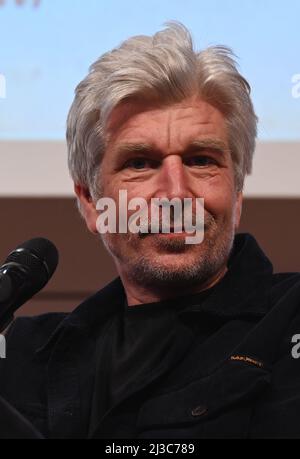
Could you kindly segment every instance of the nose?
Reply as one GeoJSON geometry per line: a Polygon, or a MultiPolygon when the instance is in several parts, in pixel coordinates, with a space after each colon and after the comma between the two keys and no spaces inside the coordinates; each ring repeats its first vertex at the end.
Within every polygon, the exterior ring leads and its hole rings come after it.
{"type": "Polygon", "coordinates": [[[170,155],[164,159],[157,179],[158,179],[156,192],[155,197],[163,198],[167,198],[170,200],[174,198],[179,198],[183,200],[185,198],[192,197],[192,194],[189,188],[188,178],[183,164],[182,159],[179,155],[170,155]]]}

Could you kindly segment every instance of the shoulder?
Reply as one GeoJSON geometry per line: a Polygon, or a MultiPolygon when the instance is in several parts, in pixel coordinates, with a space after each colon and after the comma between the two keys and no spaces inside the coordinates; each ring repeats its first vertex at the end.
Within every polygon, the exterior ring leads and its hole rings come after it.
{"type": "Polygon", "coordinates": [[[275,303],[286,295],[288,295],[291,293],[296,292],[297,296],[297,290],[300,298],[300,272],[287,272],[285,273],[277,273],[273,274],[272,278],[271,287],[269,292],[271,301],[275,303]]]}
{"type": "Polygon", "coordinates": [[[269,303],[267,316],[272,317],[274,321],[282,321],[281,325],[286,327],[289,322],[295,323],[295,320],[300,319],[300,272],[291,272],[289,273],[279,273],[273,274],[270,288],[268,291],[268,303],[269,303]]]}
{"type": "Polygon", "coordinates": [[[36,351],[46,343],[59,327],[67,315],[64,313],[50,313],[32,317],[22,317],[15,319],[5,333],[5,340],[6,354],[5,358],[0,359],[0,392],[3,397],[15,406],[21,403],[22,394],[26,394],[28,400],[36,400],[39,394],[43,392],[42,388],[44,384],[45,372],[44,363],[39,361],[36,357],[36,351]]]}
{"type": "Polygon", "coordinates": [[[15,319],[14,321],[6,331],[5,334],[7,348],[11,353],[17,347],[19,351],[22,347],[22,354],[25,351],[36,350],[47,341],[62,322],[69,314],[67,313],[48,313],[32,317],[20,317],[15,319]]]}
{"type": "Polygon", "coordinates": [[[290,284],[292,285],[300,281],[300,272],[281,272],[277,273],[272,274],[272,285],[274,286],[278,286],[283,283],[287,285],[290,284]]]}

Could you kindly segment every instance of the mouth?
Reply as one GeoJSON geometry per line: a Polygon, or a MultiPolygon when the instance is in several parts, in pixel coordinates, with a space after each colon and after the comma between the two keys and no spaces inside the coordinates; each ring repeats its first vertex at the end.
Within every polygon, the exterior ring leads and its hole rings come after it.
{"type": "MultiPolygon", "coordinates": [[[[192,235],[196,232],[196,228],[192,233],[190,232],[186,232],[184,229],[178,232],[175,232],[175,227],[171,227],[168,231],[169,232],[163,232],[161,228],[160,227],[159,232],[152,232],[150,227],[147,233],[141,233],[143,232],[138,233],[140,237],[153,236],[170,236],[170,235],[174,236],[178,236],[178,237],[183,235],[187,236],[187,235],[191,236],[192,235]]],[[[208,229],[207,225],[204,225],[204,231],[206,231],[208,229]]]]}
{"type": "Polygon", "coordinates": [[[152,236],[173,237],[179,237],[186,234],[184,231],[179,232],[175,233],[175,228],[173,227],[171,228],[170,228],[168,232],[163,232],[161,228],[159,231],[160,232],[151,232],[151,230],[150,229],[148,233],[139,233],[140,238],[141,237],[152,236]]]}
{"type": "Polygon", "coordinates": [[[175,237],[179,238],[181,237],[185,237],[189,234],[182,230],[179,232],[175,232],[175,228],[173,227],[169,229],[168,232],[164,232],[160,229],[158,233],[149,233],[150,235],[162,237],[175,237]]]}
{"type": "Polygon", "coordinates": [[[164,235],[173,234],[177,235],[184,234],[185,234],[185,233],[184,229],[183,229],[179,231],[175,232],[176,230],[176,228],[175,227],[171,227],[167,232],[164,232],[160,229],[158,234],[164,235]]]}

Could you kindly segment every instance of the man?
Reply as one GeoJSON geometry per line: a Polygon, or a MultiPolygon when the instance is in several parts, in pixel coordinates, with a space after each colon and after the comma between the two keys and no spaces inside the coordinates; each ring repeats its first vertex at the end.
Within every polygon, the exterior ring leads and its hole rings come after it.
{"type": "Polygon", "coordinates": [[[103,196],[119,204],[120,190],[126,190],[129,199],[142,198],[148,205],[153,198],[192,200],[192,215],[196,216],[195,199],[204,199],[204,240],[197,244],[186,244],[187,231],[176,232],[173,213],[170,232],[163,233],[161,218],[159,232],[107,232],[100,235],[117,266],[119,277],[82,304],[72,314],[47,314],[41,317],[18,319],[8,333],[8,358],[1,368],[0,392],[3,398],[28,419],[47,438],[244,438],[300,436],[300,370],[292,339],[300,330],[300,277],[299,273],[273,274],[272,265],[250,234],[236,234],[241,217],[244,179],[251,172],[257,121],[250,97],[250,86],[239,73],[229,50],[223,47],[212,47],[198,53],[194,51],[189,32],[179,23],[170,23],[168,27],[152,37],[142,36],[131,38],[111,52],[105,54],[92,66],[88,75],[78,86],[68,119],[67,134],[70,167],[80,210],[90,231],[97,234],[100,212],[97,203],[103,196]]]}

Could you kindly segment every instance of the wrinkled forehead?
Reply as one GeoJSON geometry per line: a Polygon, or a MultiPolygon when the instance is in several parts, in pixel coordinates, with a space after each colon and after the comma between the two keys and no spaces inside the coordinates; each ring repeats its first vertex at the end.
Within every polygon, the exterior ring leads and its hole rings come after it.
{"type": "Polygon", "coordinates": [[[157,141],[162,138],[167,131],[169,137],[180,137],[182,144],[193,141],[195,137],[199,136],[214,138],[227,145],[227,127],[225,118],[221,112],[207,102],[197,97],[183,100],[179,103],[167,104],[156,104],[139,100],[124,101],[115,107],[108,118],[106,128],[106,134],[107,146],[132,138],[147,140],[150,143],[157,141]]]}
{"type": "Polygon", "coordinates": [[[111,112],[107,120],[106,125],[106,133],[110,136],[112,135],[122,127],[127,120],[137,115],[142,113],[146,113],[153,110],[158,109],[163,107],[163,105],[155,104],[150,102],[146,100],[142,100],[139,98],[124,100],[119,103],[111,112]]]}

